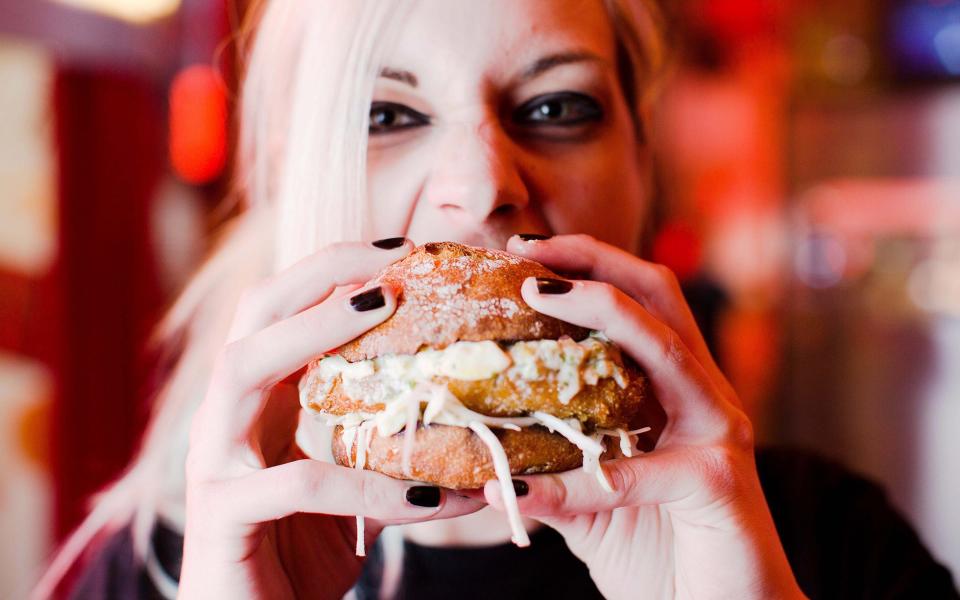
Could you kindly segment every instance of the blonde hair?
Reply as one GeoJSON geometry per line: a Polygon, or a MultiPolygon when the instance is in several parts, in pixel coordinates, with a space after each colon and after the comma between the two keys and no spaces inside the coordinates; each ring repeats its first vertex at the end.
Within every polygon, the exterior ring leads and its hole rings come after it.
{"type": "MultiPolygon", "coordinates": [[[[229,324],[242,291],[265,276],[332,242],[367,238],[366,161],[367,121],[375,80],[385,54],[400,33],[400,25],[415,0],[264,0],[250,9],[240,40],[251,39],[240,99],[240,131],[236,196],[244,204],[156,329],[156,340],[183,350],[155,401],[153,416],[136,457],[123,475],[94,498],[92,511],[58,551],[33,593],[36,598],[51,596],[65,573],[95,538],[131,522],[135,555],[142,561],[148,554],[150,532],[161,516],[177,527],[185,486],[183,470],[190,421],[205,393],[213,360],[226,339],[229,324]]],[[[603,0],[617,34],[618,54],[630,64],[622,65],[621,75],[638,124],[645,122],[664,60],[663,25],[653,0],[603,0]]]]}

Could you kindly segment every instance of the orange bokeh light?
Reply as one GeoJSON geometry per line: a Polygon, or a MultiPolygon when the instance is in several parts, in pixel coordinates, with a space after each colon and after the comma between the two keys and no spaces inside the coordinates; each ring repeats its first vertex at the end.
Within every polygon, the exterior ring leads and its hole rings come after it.
{"type": "Polygon", "coordinates": [[[176,76],[171,84],[169,101],[170,123],[169,152],[173,169],[184,180],[193,184],[204,184],[216,179],[223,171],[226,162],[227,126],[227,106],[224,88],[218,75],[211,66],[195,65],[183,69],[176,76]]]}

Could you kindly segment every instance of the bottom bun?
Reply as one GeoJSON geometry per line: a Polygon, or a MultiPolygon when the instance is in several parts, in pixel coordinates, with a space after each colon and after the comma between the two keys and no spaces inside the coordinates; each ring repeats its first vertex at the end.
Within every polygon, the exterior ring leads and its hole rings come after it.
{"type": "MultiPolygon", "coordinates": [[[[492,457],[487,445],[468,428],[433,424],[418,427],[412,453],[409,477],[402,472],[402,456],[405,432],[388,437],[380,436],[373,431],[366,457],[365,468],[399,479],[411,479],[452,489],[470,489],[483,487],[486,482],[496,478],[492,457]]],[[[583,452],[561,435],[551,433],[538,425],[517,430],[492,429],[502,445],[507,456],[512,475],[558,472],[579,468],[582,464],[583,452]]],[[[349,452],[342,438],[343,428],[339,426],[335,429],[332,449],[335,460],[339,465],[350,466],[355,465],[357,442],[355,438],[349,452]]]]}

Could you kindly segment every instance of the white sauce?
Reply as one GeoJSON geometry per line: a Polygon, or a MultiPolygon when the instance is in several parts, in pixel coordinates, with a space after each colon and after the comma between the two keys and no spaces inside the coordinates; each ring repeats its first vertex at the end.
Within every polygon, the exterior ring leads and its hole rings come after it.
{"type": "Polygon", "coordinates": [[[580,430],[580,424],[578,420],[574,419],[562,420],[552,415],[539,411],[535,411],[532,415],[551,431],[562,435],[579,448],[586,454],[590,454],[598,457],[602,454],[604,450],[601,444],[596,440],[583,434],[580,430]]]}
{"type": "MultiPolygon", "coordinates": [[[[366,465],[367,437],[371,435],[368,427],[360,426],[358,432],[355,469],[362,471],[366,465]]],[[[363,515],[356,515],[356,546],[355,551],[357,556],[365,556],[365,523],[363,515]]],[[[350,447],[347,447],[347,453],[350,454],[350,447]]]]}
{"type": "Polygon", "coordinates": [[[495,434],[485,425],[477,421],[471,421],[468,426],[487,446],[491,454],[496,475],[500,484],[502,498],[512,533],[511,541],[519,547],[526,547],[530,545],[530,541],[522,522],[515,492],[512,484],[511,475],[508,459],[502,446],[495,434]]]}
{"type": "Polygon", "coordinates": [[[308,389],[320,388],[313,393],[325,397],[338,374],[346,394],[355,397],[363,397],[368,404],[389,404],[398,400],[417,384],[441,377],[464,381],[481,381],[504,374],[521,387],[532,381],[554,381],[557,386],[559,402],[567,405],[585,385],[596,385],[601,379],[612,378],[623,389],[628,383],[625,372],[617,359],[617,352],[609,341],[597,332],[579,342],[567,338],[515,342],[505,350],[493,341],[471,342],[457,342],[441,350],[425,349],[413,355],[391,355],[350,363],[338,355],[326,357],[320,361],[317,371],[320,380],[301,388],[301,400],[306,406],[308,389]]]}
{"type": "Polygon", "coordinates": [[[405,431],[401,462],[403,474],[407,477],[411,477],[411,461],[414,445],[417,426],[420,419],[420,404],[419,400],[411,396],[406,405],[407,418],[404,427],[405,431]]]}
{"type": "Polygon", "coordinates": [[[457,342],[442,350],[425,350],[416,354],[416,361],[421,373],[428,376],[437,375],[465,381],[479,381],[490,378],[507,369],[511,363],[510,357],[493,341],[483,341],[479,342],[457,342]]]}
{"type": "Polygon", "coordinates": [[[619,437],[620,441],[620,448],[623,455],[627,457],[632,457],[636,453],[643,453],[636,448],[637,438],[638,435],[650,431],[651,427],[642,428],[630,431],[619,429],[612,430],[606,429],[597,429],[597,432],[606,436],[619,437]]]}

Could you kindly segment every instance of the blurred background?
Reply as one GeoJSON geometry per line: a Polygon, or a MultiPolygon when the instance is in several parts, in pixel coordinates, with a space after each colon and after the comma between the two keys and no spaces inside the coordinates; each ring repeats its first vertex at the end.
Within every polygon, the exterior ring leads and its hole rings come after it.
{"type": "MultiPolygon", "coordinates": [[[[664,103],[651,128],[659,148],[658,207],[649,251],[679,274],[719,358],[745,403],[764,443],[804,444],[885,484],[894,503],[912,520],[935,555],[960,575],[960,329],[960,0],[683,0],[668,3],[677,55],[664,88],[664,103]]],[[[228,215],[219,202],[229,193],[238,48],[231,38],[245,7],[226,0],[1,0],[0,5],[0,526],[0,598],[28,588],[49,550],[81,519],[90,496],[126,466],[149,414],[149,398],[165,365],[146,345],[152,326],[207,249],[209,235],[228,215]]]]}

